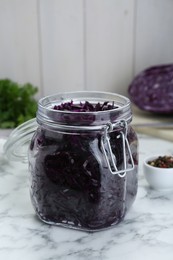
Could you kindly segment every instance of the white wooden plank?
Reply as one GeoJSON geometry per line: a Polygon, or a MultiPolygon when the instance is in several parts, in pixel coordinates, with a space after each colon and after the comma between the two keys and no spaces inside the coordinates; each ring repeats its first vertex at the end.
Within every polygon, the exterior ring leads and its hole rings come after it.
{"type": "Polygon", "coordinates": [[[144,0],[137,0],[137,9],[136,32],[136,43],[135,66],[135,74],[139,73],[139,72],[147,67],[158,64],[169,63],[173,63],[173,0],[148,0],[142,1],[144,0]]]}
{"type": "Polygon", "coordinates": [[[37,7],[36,0],[1,0],[0,3],[0,78],[9,78],[17,82],[24,83],[29,82],[39,87],[40,85],[40,78],[38,38],[37,17],[37,7]]]}
{"type": "Polygon", "coordinates": [[[48,95],[54,93],[63,91],[71,91],[80,90],[84,88],[84,73],[83,50],[83,1],[79,0],[51,0],[39,0],[40,8],[40,17],[41,31],[42,53],[42,64],[44,95],[48,95]]]}
{"type": "Polygon", "coordinates": [[[87,72],[86,70],[87,89],[89,90],[110,91],[122,94],[127,94],[127,87],[132,78],[133,50],[133,38],[134,6],[134,0],[86,0],[86,59],[87,57],[86,66],[87,72]]]}

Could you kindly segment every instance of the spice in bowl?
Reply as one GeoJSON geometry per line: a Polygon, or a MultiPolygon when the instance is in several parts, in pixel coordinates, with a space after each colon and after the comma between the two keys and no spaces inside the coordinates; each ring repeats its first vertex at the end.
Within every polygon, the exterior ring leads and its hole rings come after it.
{"type": "Polygon", "coordinates": [[[172,156],[168,156],[164,155],[166,156],[160,156],[155,159],[148,162],[148,164],[154,167],[165,168],[173,168],[173,158],[172,156]]]}
{"type": "Polygon", "coordinates": [[[157,190],[173,190],[173,156],[171,155],[157,155],[159,156],[155,156],[148,158],[145,160],[143,165],[144,175],[150,187],[157,190]]]}

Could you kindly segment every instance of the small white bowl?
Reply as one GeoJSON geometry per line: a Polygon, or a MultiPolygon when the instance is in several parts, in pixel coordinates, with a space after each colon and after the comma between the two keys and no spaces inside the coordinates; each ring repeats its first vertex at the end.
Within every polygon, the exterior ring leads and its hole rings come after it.
{"type": "Polygon", "coordinates": [[[143,167],[144,175],[150,187],[157,190],[169,190],[173,189],[173,168],[161,168],[152,166],[147,163],[159,157],[157,156],[146,158],[143,164],[143,167]]]}

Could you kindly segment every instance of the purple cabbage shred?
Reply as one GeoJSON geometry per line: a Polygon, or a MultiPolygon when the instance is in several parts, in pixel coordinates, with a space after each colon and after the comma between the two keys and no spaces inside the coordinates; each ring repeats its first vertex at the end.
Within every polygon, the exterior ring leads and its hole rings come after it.
{"type": "Polygon", "coordinates": [[[63,111],[80,112],[94,112],[110,110],[117,108],[114,104],[114,102],[113,101],[111,105],[108,101],[105,101],[102,105],[99,101],[97,104],[93,104],[87,101],[83,102],[85,103],[80,102],[79,104],[74,103],[72,99],[71,102],[68,102],[62,103],[59,105],[55,105],[53,108],[53,109],[63,111]]]}

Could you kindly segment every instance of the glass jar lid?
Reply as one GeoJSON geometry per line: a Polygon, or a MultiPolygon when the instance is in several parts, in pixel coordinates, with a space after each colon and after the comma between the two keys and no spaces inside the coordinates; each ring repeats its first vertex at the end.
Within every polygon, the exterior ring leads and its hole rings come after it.
{"type": "Polygon", "coordinates": [[[29,145],[32,137],[38,126],[36,119],[36,118],[29,120],[19,126],[12,131],[6,142],[3,147],[4,154],[6,155],[9,160],[26,162],[28,161],[27,157],[29,145]]]}

